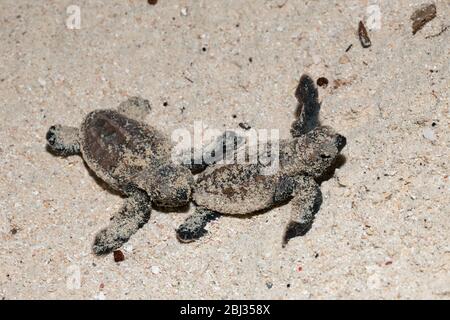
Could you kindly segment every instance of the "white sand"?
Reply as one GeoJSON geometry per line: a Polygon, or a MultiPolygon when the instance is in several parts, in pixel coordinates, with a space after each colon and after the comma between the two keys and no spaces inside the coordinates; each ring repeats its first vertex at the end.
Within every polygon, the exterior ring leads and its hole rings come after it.
{"type": "Polygon", "coordinates": [[[437,17],[413,37],[410,18],[414,9],[425,0],[326,1],[276,0],[272,1],[162,0],[154,7],[144,0],[70,1],[1,0],[0,7],[0,236],[2,241],[0,259],[0,299],[34,298],[105,299],[127,298],[245,298],[300,299],[335,298],[450,298],[449,107],[449,81],[450,30],[427,40],[449,23],[450,2],[437,0],[437,17]],[[236,129],[239,122],[247,122],[254,128],[279,128],[281,137],[288,137],[296,103],[293,93],[300,75],[305,72],[316,78],[324,76],[331,80],[327,89],[320,88],[322,123],[331,125],[347,137],[348,144],[344,151],[347,161],[331,179],[321,185],[325,200],[308,235],[293,240],[282,250],[281,236],[289,215],[289,204],[250,219],[222,218],[209,225],[209,234],[200,241],[187,245],[177,242],[174,230],[189,213],[153,213],[150,222],[132,238],[124,249],[125,260],[117,265],[111,255],[98,258],[90,252],[93,238],[123,202],[121,198],[103,189],[89,174],[80,157],[57,158],[45,151],[45,133],[51,124],[78,125],[85,114],[94,109],[116,106],[128,96],[140,95],[150,100],[154,112],[145,120],[169,134],[176,128],[192,129],[194,122],[202,120],[209,128],[236,129]],[[360,19],[366,20],[367,4],[380,4],[382,29],[369,31],[373,47],[363,50],[355,33],[360,19]],[[67,7],[75,3],[81,8],[81,30],[66,29],[67,7]],[[334,89],[335,80],[342,85],[334,89]]]}

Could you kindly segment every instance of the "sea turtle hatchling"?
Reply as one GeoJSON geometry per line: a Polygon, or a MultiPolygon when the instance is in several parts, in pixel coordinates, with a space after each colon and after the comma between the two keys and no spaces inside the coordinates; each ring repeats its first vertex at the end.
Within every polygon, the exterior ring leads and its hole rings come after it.
{"type": "MultiPolygon", "coordinates": [[[[190,159],[184,163],[176,163],[172,161],[173,148],[169,138],[151,126],[141,122],[151,109],[148,100],[138,97],[132,97],[122,102],[116,110],[106,109],[92,111],[84,119],[80,128],[58,125],[51,126],[46,135],[49,151],[59,156],[81,155],[88,167],[111,188],[126,197],[125,203],[119,211],[113,215],[110,224],[96,235],[92,250],[97,254],[107,253],[118,248],[149,220],[152,204],[161,207],[183,207],[190,201],[194,173],[203,170],[208,165],[202,157],[190,159]]],[[[219,156],[241,140],[231,131],[227,131],[209,144],[205,144],[204,151],[215,150],[219,156]]]]}
{"type": "Polygon", "coordinates": [[[346,138],[329,127],[320,125],[319,120],[320,104],[318,100],[318,91],[312,79],[305,74],[301,78],[295,94],[301,108],[300,117],[293,123],[291,131],[293,138],[279,141],[278,155],[279,160],[278,169],[273,175],[262,174],[267,164],[250,163],[214,164],[198,175],[193,190],[193,201],[198,206],[195,211],[177,230],[177,238],[183,242],[190,242],[200,237],[206,233],[205,227],[208,221],[215,219],[221,214],[232,215],[241,215],[250,214],[267,209],[291,199],[292,210],[290,220],[287,224],[283,239],[283,246],[292,238],[306,233],[311,227],[315,213],[319,210],[322,200],[319,183],[322,177],[334,167],[337,157],[346,144],[346,138]]]}
{"type": "Polygon", "coordinates": [[[59,155],[66,156],[80,154],[89,168],[110,187],[126,197],[124,206],[112,218],[109,226],[98,233],[95,238],[93,249],[96,254],[103,254],[118,248],[149,220],[151,209],[151,203],[165,207],[176,207],[185,205],[189,202],[191,195],[192,174],[188,168],[172,163],[171,158],[172,147],[169,139],[152,127],[140,121],[151,108],[148,101],[138,97],[133,97],[119,105],[116,110],[110,109],[96,110],[88,114],[84,119],[80,128],[57,125],[51,126],[47,133],[46,137],[50,151],[59,155]]]}
{"type": "MultiPolygon", "coordinates": [[[[302,108],[299,116],[292,126],[292,139],[279,141],[279,170],[271,175],[263,175],[264,164],[212,164],[194,179],[192,174],[204,170],[207,165],[202,156],[198,159],[193,158],[183,165],[172,161],[172,146],[168,138],[152,127],[140,121],[147,113],[150,108],[148,101],[137,97],[131,98],[119,105],[117,110],[109,109],[93,111],[86,116],[80,128],[57,125],[51,126],[46,136],[50,151],[61,156],[81,155],[90,169],[112,188],[125,196],[125,204],[112,218],[110,224],[96,235],[93,247],[95,254],[103,254],[118,248],[149,220],[152,203],[165,207],[182,207],[192,199],[197,207],[195,211],[177,230],[177,237],[182,243],[197,239],[206,233],[205,227],[208,221],[217,218],[220,214],[237,215],[247,214],[270,208],[292,198],[293,213],[285,231],[284,244],[291,238],[307,232],[322,201],[318,182],[323,174],[333,167],[336,159],[346,143],[346,139],[328,127],[320,126],[318,119],[320,107],[317,90],[311,78],[303,75],[296,91],[296,96],[302,108]]],[[[234,132],[226,132],[212,144],[212,148],[204,147],[203,151],[214,150],[215,156],[222,152],[229,158],[228,150],[243,142],[234,132]]]]}

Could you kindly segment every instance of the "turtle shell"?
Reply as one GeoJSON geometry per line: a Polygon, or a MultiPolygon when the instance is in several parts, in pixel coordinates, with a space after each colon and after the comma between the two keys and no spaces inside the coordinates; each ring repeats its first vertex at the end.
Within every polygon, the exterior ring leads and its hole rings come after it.
{"type": "Polygon", "coordinates": [[[277,175],[267,176],[261,175],[257,165],[247,165],[231,164],[211,167],[200,173],[196,182],[194,197],[194,201],[200,206],[208,208],[208,209],[226,214],[243,214],[252,213],[270,207],[273,203],[273,199],[276,189],[279,177],[277,175]]]}
{"type": "Polygon", "coordinates": [[[88,114],[81,126],[80,134],[81,150],[84,159],[90,168],[103,180],[115,189],[121,190],[129,184],[134,182],[138,174],[144,170],[150,168],[155,168],[162,164],[167,162],[171,154],[171,149],[169,140],[163,135],[155,129],[150,126],[130,118],[114,110],[97,110],[88,114]]]}

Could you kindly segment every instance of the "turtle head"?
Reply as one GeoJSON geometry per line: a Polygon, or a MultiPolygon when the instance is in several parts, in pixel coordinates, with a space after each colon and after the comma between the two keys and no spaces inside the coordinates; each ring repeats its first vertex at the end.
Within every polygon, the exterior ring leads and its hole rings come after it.
{"type": "Polygon", "coordinates": [[[71,127],[59,125],[52,125],[46,133],[47,147],[51,153],[62,156],[68,156],[77,154],[81,153],[80,152],[79,132],[78,128],[71,127]]]}
{"type": "Polygon", "coordinates": [[[335,132],[332,128],[325,126],[320,126],[309,132],[301,138],[299,146],[303,150],[302,156],[307,173],[316,178],[318,178],[328,172],[334,165],[338,156],[346,144],[346,138],[343,136],[335,132]]]}

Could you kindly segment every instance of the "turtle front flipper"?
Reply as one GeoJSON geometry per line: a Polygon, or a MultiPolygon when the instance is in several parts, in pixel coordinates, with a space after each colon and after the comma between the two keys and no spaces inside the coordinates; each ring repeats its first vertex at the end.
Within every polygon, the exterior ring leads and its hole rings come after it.
{"type": "Polygon", "coordinates": [[[322,196],[319,185],[311,177],[302,176],[297,179],[294,193],[294,197],[291,202],[292,209],[291,218],[286,228],[283,240],[283,248],[291,238],[305,235],[311,228],[315,215],[319,209],[322,202],[322,196]]]}
{"type": "Polygon", "coordinates": [[[79,132],[78,128],[66,126],[58,125],[52,125],[49,129],[46,135],[46,139],[47,141],[49,150],[53,153],[57,155],[63,156],[67,156],[80,154],[79,132]]]}
{"type": "Polygon", "coordinates": [[[184,223],[180,225],[176,232],[178,240],[183,243],[186,243],[194,241],[205,235],[208,232],[204,229],[207,223],[218,218],[219,214],[215,212],[205,208],[201,207],[197,207],[194,213],[186,219],[184,223]]]}
{"type": "Polygon", "coordinates": [[[134,234],[149,220],[151,211],[151,200],[147,193],[139,189],[135,189],[130,192],[127,192],[129,195],[120,211],[115,214],[112,218],[109,226],[102,230],[96,235],[93,247],[93,250],[95,254],[99,255],[108,253],[122,246],[134,234]]]}
{"type": "Polygon", "coordinates": [[[320,125],[319,121],[319,117],[320,105],[318,98],[318,90],[313,80],[307,75],[303,75],[300,80],[298,86],[296,90],[295,95],[298,101],[300,113],[297,120],[292,124],[291,133],[293,137],[298,137],[302,135],[307,133],[315,128],[320,125]]]}
{"type": "Polygon", "coordinates": [[[150,105],[149,100],[136,96],[135,97],[131,97],[125,101],[124,101],[118,106],[117,111],[122,114],[132,119],[139,121],[143,121],[148,114],[150,113],[151,109],[150,105]]]}

